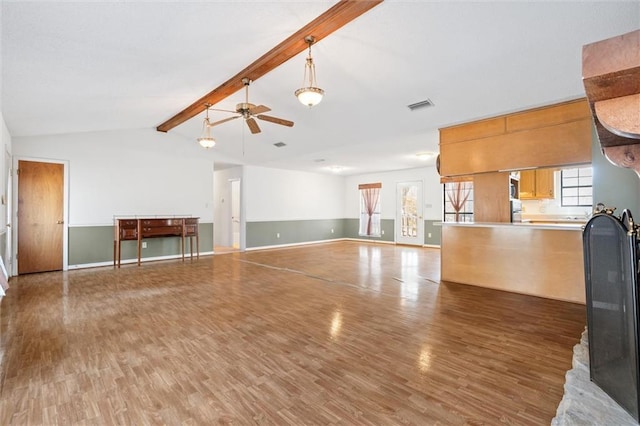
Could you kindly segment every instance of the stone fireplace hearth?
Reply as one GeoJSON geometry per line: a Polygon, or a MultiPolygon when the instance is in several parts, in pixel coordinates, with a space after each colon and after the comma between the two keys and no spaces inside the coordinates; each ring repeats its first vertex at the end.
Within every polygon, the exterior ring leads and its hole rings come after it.
{"type": "Polygon", "coordinates": [[[556,415],[551,422],[551,426],[574,426],[595,425],[638,426],[636,420],[622,408],[599,387],[590,381],[589,364],[589,355],[587,329],[582,334],[580,343],[575,345],[573,352],[572,369],[566,373],[566,381],[564,387],[564,395],[557,409],[556,415]]]}

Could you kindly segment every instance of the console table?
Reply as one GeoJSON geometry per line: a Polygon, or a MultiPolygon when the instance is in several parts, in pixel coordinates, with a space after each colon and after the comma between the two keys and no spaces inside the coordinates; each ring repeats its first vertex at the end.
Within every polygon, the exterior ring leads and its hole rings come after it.
{"type": "Polygon", "coordinates": [[[114,254],[114,267],[120,267],[121,261],[121,241],[137,241],[137,264],[141,265],[141,256],[142,240],[148,238],[171,237],[181,237],[181,245],[182,259],[184,262],[185,244],[185,239],[189,237],[191,259],[193,259],[193,236],[196,240],[197,258],[199,258],[199,241],[198,226],[199,218],[189,217],[173,217],[169,218],[115,218],[115,225],[114,254]]]}

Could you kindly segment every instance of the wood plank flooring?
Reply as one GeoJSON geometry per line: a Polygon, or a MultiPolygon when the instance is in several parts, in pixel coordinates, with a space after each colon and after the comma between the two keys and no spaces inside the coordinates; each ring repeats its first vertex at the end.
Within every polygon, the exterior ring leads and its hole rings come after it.
{"type": "Polygon", "coordinates": [[[497,424],[548,425],[562,396],[565,371],[571,367],[572,346],[578,342],[586,321],[585,306],[439,281],[439,249],[350,242],[339,242],[301,247],[210,256],[191,261],[170,261],[128,266],[17,276],[0,304],[0,424],[156,425],[268,424],[279,425],[463,425],[497,424]]]}

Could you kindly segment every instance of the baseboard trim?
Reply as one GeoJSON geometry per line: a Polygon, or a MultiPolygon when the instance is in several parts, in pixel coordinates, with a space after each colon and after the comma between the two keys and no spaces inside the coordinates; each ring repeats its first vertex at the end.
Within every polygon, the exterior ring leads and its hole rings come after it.
{"type": "Polygon", "coordinates": [[[277,245],[261,246],[248,248],[244,251],[252,251],[269,249],[282,248],[301,246],[307,245],[320,244],[330,242],[334,242],[347,240],[344,238],[336,238],[338,239],[320,240],[312,241],[296,243],[292,243],[277,245]]]}
{"type": "MultiPolygon", "coordinates": [[[[114,266],[113,260],[108,262],[101,262],[82,264],[69,265],[68,270],[77,269],[93,268],[97,267],[114,266]]],[[[180,254],[176,255],[171,255],[151,257],[146,257],[141,259],[141,263],[156,261],[167,260],[181,259],[183,255],[180,254]]],[[[120,264],[133,264],[137,263],[137,259],[123,259],[120,264]]],[[[213,255],[215,253],[212,251],[210,252],[201,252],[200,255],[201,256],[213,255]]],[[[190,255],[185,253],[185,260],[190,260],[190,255]]]]}

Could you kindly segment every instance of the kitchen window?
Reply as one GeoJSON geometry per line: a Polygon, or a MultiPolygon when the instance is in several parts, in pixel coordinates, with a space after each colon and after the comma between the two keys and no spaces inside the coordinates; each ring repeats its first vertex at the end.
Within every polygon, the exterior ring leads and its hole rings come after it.
{"type": "Polygon", "coordinates": [[[593,194],[592,190],[593,176],[592,167],[582,167],[584,168],[565,169],[561,171],[561,205],[564,207],[591,207],[593,204],[593,194]]]}
{"type": "Polygon", "coordinates": [[[473,181],[460,181],[458,182],[446,182],[443,186],[443,204],[444,208],[443,217],[445,222],[473,222],[473,181]]]}

